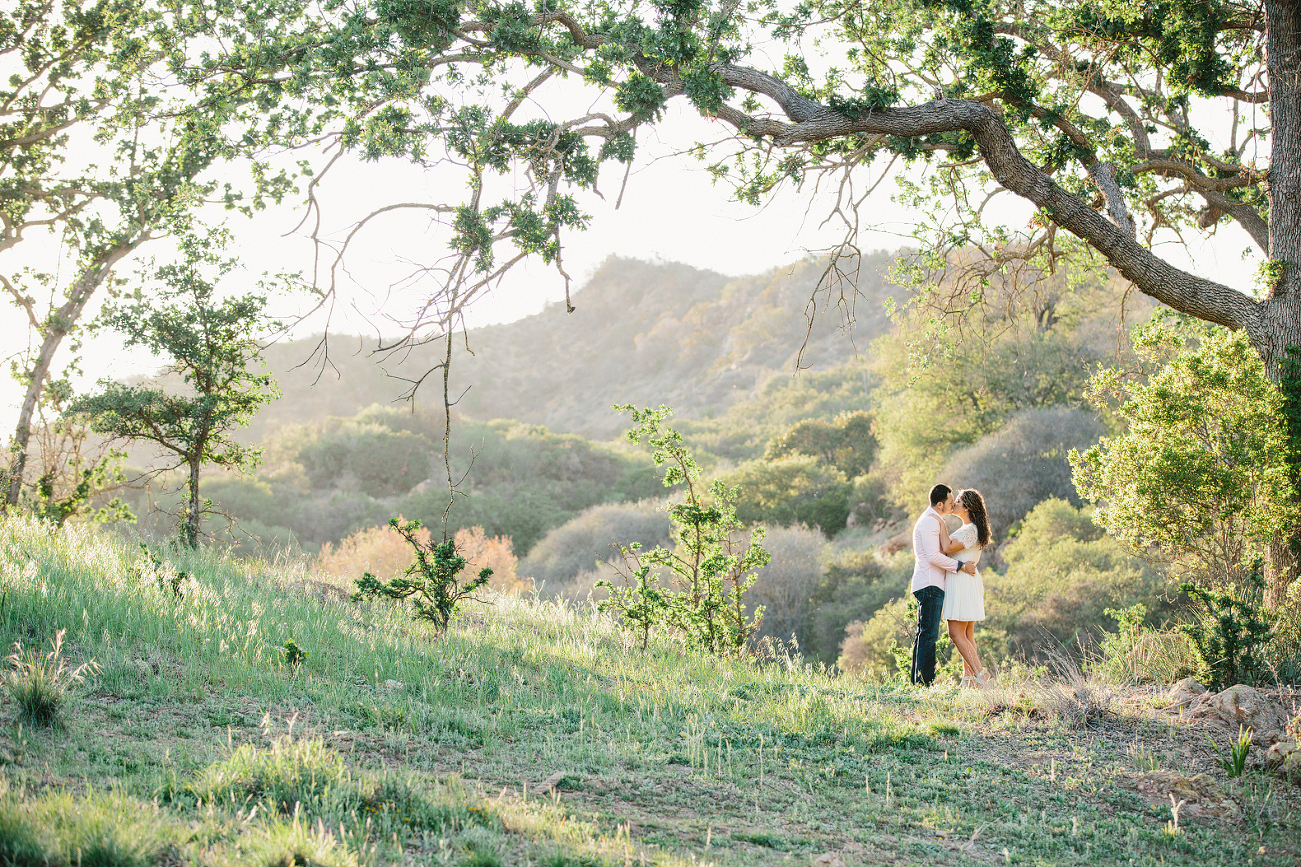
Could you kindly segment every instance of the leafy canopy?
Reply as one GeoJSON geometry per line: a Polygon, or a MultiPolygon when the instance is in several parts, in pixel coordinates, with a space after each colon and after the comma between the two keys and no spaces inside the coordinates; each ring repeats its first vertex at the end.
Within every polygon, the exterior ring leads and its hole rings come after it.
{"type": "Polygon", "coordinates": [[[1116,401],[1129,429],[1125,434],[1104,438],[1095,448],[1071,455],[1075,484],[1083,496],[1098,503],[1094,520],[1140,555],[1169,560],[1177,573],[1207,589],[1246,588],[1269,545],[1297,522],[1298,507],[1290,482],[1287,435],[1281,413],[1282,395],[1266,377],[1264,367],[1244,335],[1170,315],[1135,330],[1135,350],[1154,370],[1147,378],[1127,376],[1116,367],[1102,372],[1093,380],[1093,395],[1098,402],[1116,401]]]}

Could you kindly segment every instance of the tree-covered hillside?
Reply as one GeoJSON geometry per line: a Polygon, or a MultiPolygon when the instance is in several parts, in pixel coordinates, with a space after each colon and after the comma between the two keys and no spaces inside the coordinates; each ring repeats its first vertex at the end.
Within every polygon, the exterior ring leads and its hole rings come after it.
{"type": "MultiPolygon", "coordinates": [[[[794,377],[799,369],[824,370],[849,360],[890,327],[885,303],[893,288],[884,277],[894,259],[884,251],[865,258],[854,297],[839,307],[817,288],[824,266],[809,259],[762,274],[734,279],[678,263],[656,263],[611,257],[573,297],[574,312],[568,314],[560,303],[513,323],[472,329],[456,344],[450,389],[460,412],[477,419],[510,418],[596,439],[611,439],[621,434],[622,421],[608,410],[614,403],[671,404],[682,418],[702,418],[725,413],[734,403],[756,396],[771,380],[794,377]]],[[[441,359],[442,343],[387,356],[376,353],[374,340],[333,336],[325,346],[313,338],[278,344],[265,353],[286,397],[262,414],[249,435],[258,438],[280,423],[318,421],[328,416],[349,416],[376,401],[395,400],[441,359]],[[328,362],[312,351],[328,347],[328,362]]],[[[417,394],[418,404],[442,403],[437,384],[429,381],[417,394]]]]}

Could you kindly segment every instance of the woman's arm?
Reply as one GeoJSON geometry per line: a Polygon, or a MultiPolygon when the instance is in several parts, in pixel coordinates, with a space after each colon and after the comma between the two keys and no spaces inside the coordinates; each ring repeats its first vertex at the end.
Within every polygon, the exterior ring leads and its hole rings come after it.
{"type": "Polygon", "coordinates": [[[939,523],[940,527],[940,548],[941,552],[947,555],[963,550],[966,546],[963,542],[951,540],[947,529],[946,522],[941,519],[939,523]]]}

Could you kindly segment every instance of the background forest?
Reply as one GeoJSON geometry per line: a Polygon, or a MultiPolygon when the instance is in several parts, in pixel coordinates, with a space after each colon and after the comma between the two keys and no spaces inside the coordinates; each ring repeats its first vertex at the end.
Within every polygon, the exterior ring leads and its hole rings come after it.
{"type": "MultiPolygon", "coordinates": [[[[209,519],[209,533],[249,555],[291,550],[313,558],[319,578],[349,587],[363,569],[393,575],[410,563],[410,551],[385,524],[394,515],[423,522],[473,544],[503,586],[572,599],[602,598],[621,544],[663,545],[671,542],[663,485],[647,453],[619,439],[628,421],[611,410],[613,403],[670,404],[688,446],[709,476],[739,487],[738,518],[765,527],[771,560],[747,598],[766,609],[760,635],[791,644],[818,661],[887,675],[896,668],[891,646],[907,643],[907,586],[912,564],[908,531],[934,481],[979,488],[988,500],[995,543],[984,571],[991,607],[980,638],[998,656],[1035,658],[1054,645],[1094,640],[1116,623],[1105,611],[1143,604],[1151,624],[1169,618],[1177,596],[1162,569],[1132,557],[1092,522],[1071,481],[1068,451],[1087,449],[1118,423],[1087,404],[1085,389],[1098,367],[1130,362],[1127,331],[1150,315],[1151,305],[1123,308],[1124,287],[1109,271],[1015,275],[962,323],[962,341],[924,331],[920,316],[887,316],[906,297],[888,278],[896,256],[880,252],[865,263],[852,305],[828,306],[825,295],[810,328],[805,311],[823,271],[815,260],[736,280],[677,264],[610,258],[575,295],[572,315],[557,306],[510,324],[470,330],[454,359],[450,468],[461,494],[449,510],[442,444],[445,417],[436,393],[422,389],[412,403],[385,401],[438,362],[436,346],[377,363],[373,340],[331,337],[328,360],[303,364],[319,347],[315,338],[272,345],[264,354],[284,395],[264,409],[241,437],[266,449],[256,475],[209,473],[201,491],[225,517],[209,519]]],[[[164,538],[174,519],[148,506],[146,495],[168,502],[158,478],[133,503],[146,531],[164,538]]],[[[147,452],[135,450],[133,464],[147,464],[147,452]]]]}

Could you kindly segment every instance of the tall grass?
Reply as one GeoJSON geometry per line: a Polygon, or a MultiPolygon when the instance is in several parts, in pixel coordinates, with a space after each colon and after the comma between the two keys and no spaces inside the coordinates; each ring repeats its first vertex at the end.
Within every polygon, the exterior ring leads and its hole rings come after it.
{"type": "MultiPolygon", "coordinates": [[[[14,747],[15,764],[0,766],[0,779],[33,779],[40,792],[0,795],[0,849],[29,863],[72,864],[90,825],[56,825],[55,816],[76,813],[114,830],[152,820],[158,831],[136,855],[123,844],[106,863],[189,860],[201,849],[210,863],[372,865],[409,860],[420,863],[778,864],[828,851],[847,839],[884,847],[908,863],[932,863],[932,827],[980,835],[983,844],[1062,864],[1115,863],[1139,853],[1150,863],[1199,864],[1206,858],[1145,833],[1150,820],[1082,754],[1076,770],[1089,784],[1068,794],[1080,836],[1057,834],[1048,816],[1032,827],[1025,818],[1054,812],[1067,792],[994,753],[969,734],[986,717],[955,689],[921,690],[868,683],[784,655],[765,661],[715,657],[655,636],[646,652],[593,607],[495,594],[467,607],[439,637],[397,603],[323,600],[310,588],[308,567],[291,560],[238,561],[209,551],[156,551],[161,567],[142,557],[132,541],[100,528],[69,525],[56,536],[38,522],[0,521],[0,642],[36,643],[65,628],[65,652],[73,661],[94,658],[105,667],[77,724],[14,747]],[[138,763],[137,769],[88,757],[91,752],[144,751],[150,739],[168,740],[185,761],[138,763]],[[195,731],[182,738],[148,720],[159,709],[195,731]],[[289,638],[310,655],[297,667],[284,663],[283,645],[289,638]],[[229,723],[230,705],[256,708],[257,716],[229,723]],[[549,778],[553,791],[540,797],[533,786],[549,778]],[[174,594],[169,575],[187,574],[174,594]]],[[[1244,863],[1261,844],[1282,851],[1297,840],[1282,823],[1259,841],[1208,829],[1204,849],[1244,863]]],[[[1073,725],[1071,740],[1115,709],[1073,690],[1052,715],[1073,725]]]]}

